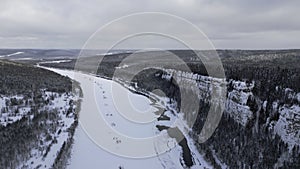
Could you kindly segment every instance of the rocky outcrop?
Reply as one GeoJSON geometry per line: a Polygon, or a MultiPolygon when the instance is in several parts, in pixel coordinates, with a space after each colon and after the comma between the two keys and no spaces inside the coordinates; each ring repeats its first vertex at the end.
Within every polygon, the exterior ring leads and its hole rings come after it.
{"type": "Polygon", "coordinates": [[[219,125],[214,134],[208,141],[202,144],[198,143],[199,151],[206,154],[208,160],[217,168],[224,165],[230,168],[256,167],[257,168],[270,168],[275,166],[298,166],[300,161],[295,158],[299,156],[299,115],[299,94],[290,89],[277,86],[277,92],[266,100],[259,95],[265,91],[257,92],[256,81],[227,79],[227,81],[193,73],[189,73],[168,69],[163,70],[153,70],[146,76],[137,76],[135,80],[135,87],[146,90],[151,92],[151,86],[155,83],[162,79],[159,86],[162,91],[166,91],[166,95],[176,101],[179,112],[184,113],[184,117],[190,127],[194,129],[191,135],[194,135],[196,141],[206,119],[212,102],[218,102],[224,105],[224,113],[219,125]],[[223,100],[218,97],[212,98],[212,93],[222,89],[222,85],[225,85],[227,90],[225,100],[223,100]],[[195,114],[195,101],[199,108],[199,112],[195,114]],[[181,95],[189,95],[188,100],[183,100],[181,95]],[[283,158],[279,158],[282,154],[286,154],[283,158]],[[292,151],[296,151],[293,153],[288,153],[292,151]],[[249,154],[245,155],[246,151],[249,154]]]}

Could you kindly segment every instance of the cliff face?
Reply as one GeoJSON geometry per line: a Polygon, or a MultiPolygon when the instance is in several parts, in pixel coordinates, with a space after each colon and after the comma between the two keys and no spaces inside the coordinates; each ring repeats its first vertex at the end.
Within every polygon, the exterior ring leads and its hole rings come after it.
{"type": "MultiPolygon", "coordinates": [[[[285,98],[281,100],[277,100],[272,102],[272,107],[270,108],[272,113],[272,115],[279,116],[278,120],[274,119],[275,120],[270,120],[270,117],[268,120],[266,124],[269,128],[269,129],[274,131],[277,134],[281,136],[282,140],[290,145],[300,145],[300,106],[299,108],[300,102],[300,93],[296,93],[291,89],[284,89],[284,94],[285,98]]],[[[263,105],[264,110],[266,110],[266,104],[263,105]]],[[[267,101],[263,102],[266,103],[267,101]]]]}
{"type": "MultiPolygon", "coordinates": [[[[225,100],[225,109],[224,113],[232,118],[236,122],[244,127],[248,125],[252,125],[257,133],[260,126],[266,128],[281,137],[283,141],[290,144],[291,146],[295,144],[300,145],[299,128],[300,130],[300,93],[297,93],[291,89],[278,87],[277,85],[275,90],[282,95],[281,99],[270,100],[269,103],[253,93],[253,90],[255,86],[255,81],[242,81],[230,79],[225,82],[220,79],[199,75],[200,74],[188,73],[179,71],[165,70],[166,73],[161,74],[161,78],[170,81],[173,77],[180,86],[181,92],[190,92],[190,94],[197,94],[197,98],[202,102],[209,103],[207,102],[215,101],[224,102],[224,101],[219,98],[211,98],[212,87],[221,89],[221,85],[227,84],[227,96],[225,100]],[[269,115],[264,122],[259,122],[260,113],[269,115]]],[[[181,111],[185,113],[192,113],[190,112],[181,111]]]]}
{"type": "Polygon", "coordinates": [[[244,126],[246,126],[249,121],[255,117],[253,116],[257,113],[252,110],[252,112],[248,104],[247,103],[249,99],[253,99],[254,95],[253,96],[252,90],[255,84],[254,82],[247,83],[245,82],[233,80],[229,80],[228,86],[231,88],[231,91],[228,91],[228,93],[226,101],[226,106],[225,112],[229,114],[235,121],[244,126]]]}
{"type": "Polygon", "coordinates": [[[164,70],[154,70],[146,77],[142,75],[136,78],[138,88],[144,89],[151,91],[151,86],[158,81],[163,81],[159,86],[162,91],[165,91],[166,95],[176,101],[178,110],[185,115],[184,117],[188,124],[194,131],[189,134],[193,135],[196,141],[206,119],[212,102],[216,102],[224,105],[224,112],[219,125],[211,138],[204,143],[197,144],[199,151],[205,154],[207,159],[217,168],[226,166],[230,168],[244,168],[254,167],[258,168],[289,167],[299,167],[299,148],[300,118],[299,99],[300,93],[296,92],[292,89],[276,86],[274,94],[267,97],[265,91],[259,91],[256,80],[235,80],[231,79],[223,80],[197,74],[166,69],[164,70]],[[220,92],[224,84],[227,87],[226,96],[224,100],[219,97],[212,97],[213,92],[220,92]],[[183,94],[189,96],[187,101],[182,99],[183,94]],[[199,111],[196,113],[195,101],[198,105],[199,111]]]}

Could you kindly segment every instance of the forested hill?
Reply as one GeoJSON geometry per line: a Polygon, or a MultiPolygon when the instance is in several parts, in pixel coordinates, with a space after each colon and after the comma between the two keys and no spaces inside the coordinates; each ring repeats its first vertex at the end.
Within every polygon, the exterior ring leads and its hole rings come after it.
{"type": "Polygon", "coordinates": [[[78,123],[78,114],[80,103],[80,89],[76,83],[71,81],[68,77],[64,77],[50,71],[35,67],[9,61],[5,60],[0,60],[0,146],[0,168],[57,168],[64,168],[67,163],[69,157],[75,129],[78,123]],[[73,83],[75,90],[72,90],[73,83]]]}
{"type": "Polygon", "coordinates": [[[62,93],[71,91],[72,87],[72,83],[70,79],[59,75],[50,71],[38,68],[28,65],[18,63],[5,60],[0,60],[0,94],[9,95],[22,94],[26,94],[31,92],[35,90],[39,90],[44,89],[48,91],[57,92],[62,93]]]}

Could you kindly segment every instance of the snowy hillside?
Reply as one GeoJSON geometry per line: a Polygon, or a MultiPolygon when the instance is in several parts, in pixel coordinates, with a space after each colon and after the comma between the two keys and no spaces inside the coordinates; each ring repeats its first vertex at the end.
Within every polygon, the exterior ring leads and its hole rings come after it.
{"type": "Polygon", "coordinates": [[[73,92],[71,80],[54,73],[42,69],[29,66],[8,61],[0,61],[1,77],[0,106],[0,162],[1,168],[60,168],[66,165],[71,147],[75,129],[78,123],[78,112],[80,108],[80,88],[75,85],[73,92]]]}
{"type": "MultiPolygon", "coordinates": [[[[52,92],[43,91],[44,95],[41,98],[47,102],[45,106],[38,108],[37,112],[48,114],[48,112],[55,112],[55,114],[57,121],[53,121],[49,120],[39,122],[40,125],[47,125],[56,126],[53,128],[51,127],[47,132],[43,132],[38,135],[39,140],[39,144],[31,149],[29,156],[31,157],[20,163],[18,168],[22,168],[26,167],[35,168],[41,166],[48,168],[54,165],[57,155],[62,149],[63,144],[66,144],[72,136],[69,132],[77,122],[77,115],[75,114],[76,104],[79,98],[79,95],[68,94],[66,93],[63,94],[52,92]]],[[[31,99],[25,100],[23,96],[1,96],[0,99],[1,114],[0,115],[0,123],[2,127],[6,127],[10,124],[16,123],[17,122],[24,118],[32,121],[37,115],[33,112],[32,105],[28,103],[33,101],[31,99]],[[20,104],[14,105],[14,100],[19,103],[24,102],[20,104]]]]}

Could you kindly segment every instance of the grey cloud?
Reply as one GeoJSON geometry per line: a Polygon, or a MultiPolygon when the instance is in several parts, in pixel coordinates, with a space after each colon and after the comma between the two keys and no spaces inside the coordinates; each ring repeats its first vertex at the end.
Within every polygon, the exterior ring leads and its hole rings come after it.
{"type": "MultiPolygon", "coordinates": [[[[21,47],[30,48],[81,48],[87,39],[100,27],[114,19],[136,12],[164,12],[176,15],[185,18],[190,21],[206,33],[217,48],[300,48],[300,39],[295,37],[300,37],[300,24],[298,14],[298,9],[300,2],[296,0],[286,1],[275,0],[271,1],[251,0],[253,1],[241,0],[230,0],[226,1],[218,0],[147,0],[143,1],[139,0],[118,0],[104,1],[88,0],[84,1],[78,0],[67,0],[63,1],[57,0],[48,1],[38,0],[18,1],[20,0],[2,0],[0,3],[0,48],[17,48],[21,47]]],[[[103,40],[109,41],[111,36],[115,36],[116,30],[111,30],[103,40]]],[[[163,47],[172,47],[172,43],[166,44],[162,42],[158,42],[163,47]]],[[[119,32],[123,29],[138,29],[127,25],[127,27],[119,28],[119,32]]],[[[144,23],[139,26],[144,27],[152,23],[144,23]]],[[[186,36],[192,36],[187,31],[186,36]]],[[[158,26],[164,28],[163,24],[158,26]]],[[[135,45],[132,42],[130,47],[135,45]]]]}

